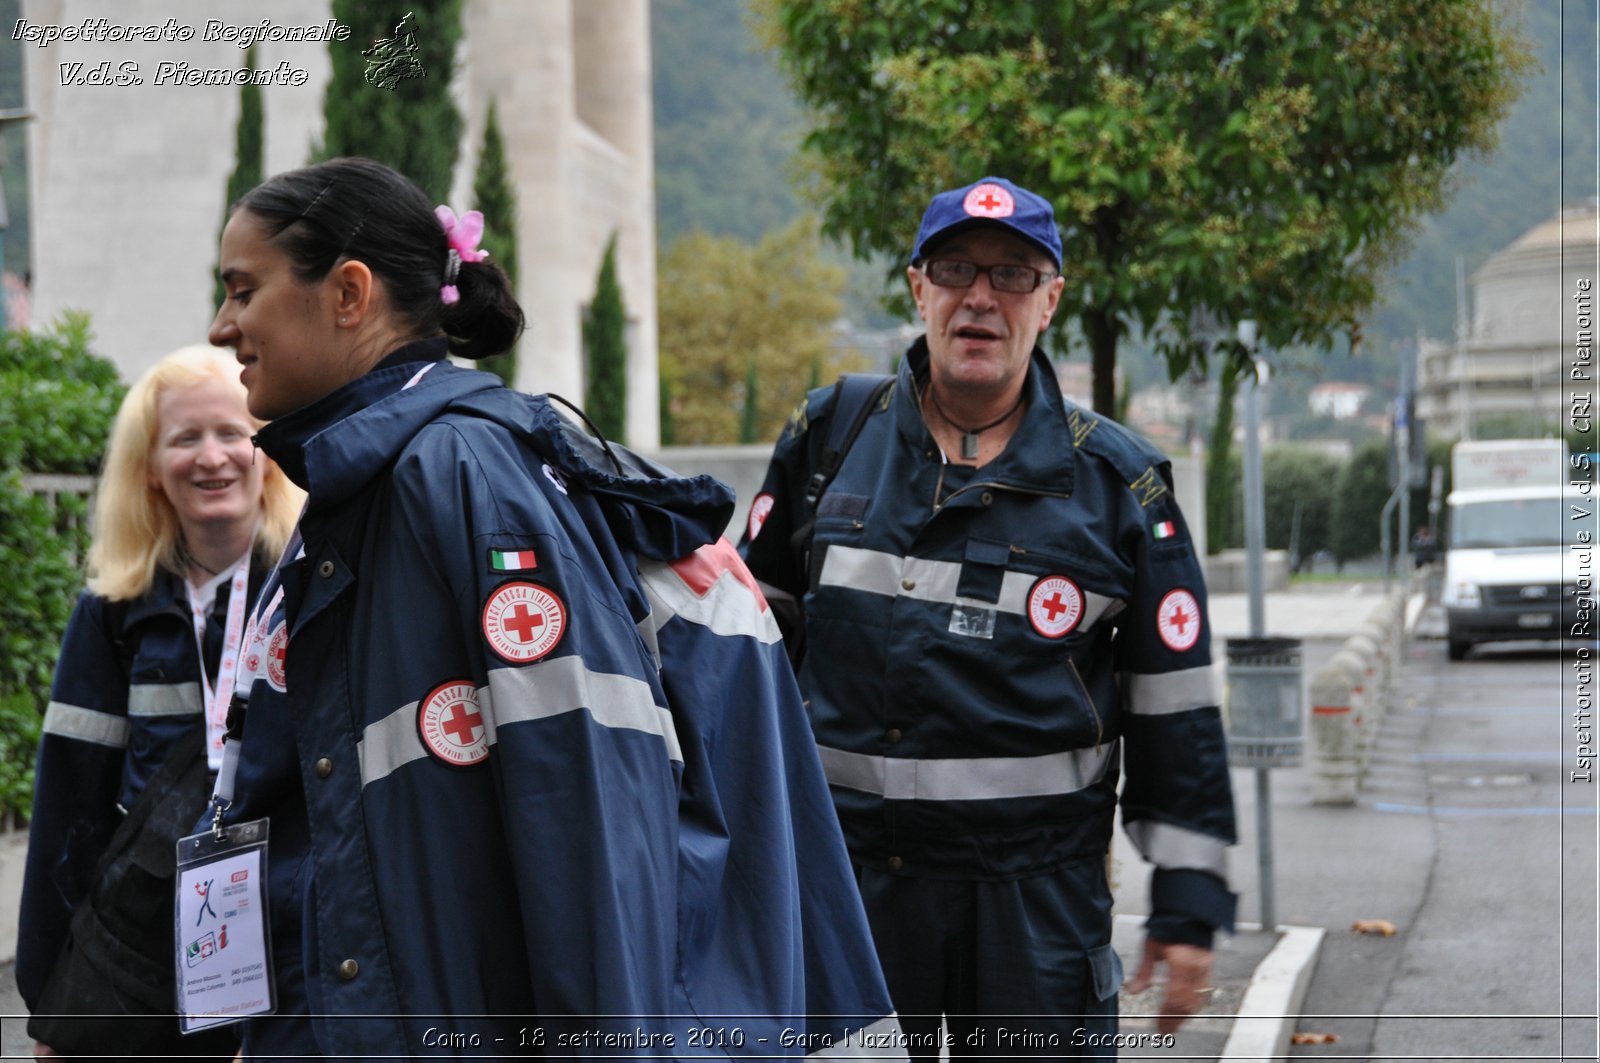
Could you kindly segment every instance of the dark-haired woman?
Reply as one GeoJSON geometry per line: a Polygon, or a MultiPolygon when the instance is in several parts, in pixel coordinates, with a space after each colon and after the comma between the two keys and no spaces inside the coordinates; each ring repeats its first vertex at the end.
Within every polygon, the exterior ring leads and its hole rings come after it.
{"type": "Polygon", "coordinates": [[[246,1023],[246,1056],[538,1051],[556,1055],[796,1053],[843,1044],[847,1031],[895,1028],[813,747],[770,614],[743,565],[718,533],[732,509],[727,489],[710,478],[675,479],[576,431],[548,403],[446,362],[447,351],[477,358],[506,349],[523,324],[504,275],[476,250],[476,220],[433,209],[410,181],[369,160],[343,159],[274,177],[239,201],[221,240],[227,299],[212,328],[212,342],[234,348],[255,415],[273,420],[257,440],[310,495],[298,532],[251,620],[259,667],[239,683],[248,705],[234,719],[235,761],[217,785],[226,824],[270,818],[269,898],[277,1014],[246,1023]]]}

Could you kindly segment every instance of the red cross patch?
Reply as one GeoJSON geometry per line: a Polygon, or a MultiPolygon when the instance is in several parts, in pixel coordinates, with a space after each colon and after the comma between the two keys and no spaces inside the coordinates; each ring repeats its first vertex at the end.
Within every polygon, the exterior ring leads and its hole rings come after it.
{"type": "Polygon", "coordinates": [[[1039,634],[1052,639],[1061,638],[1075,630],[1082,618],[1084,611],[1084,600],[1080,588],[1070,579],[1061,575],[1051,575],[1038,580],[1030,593],[1028,603],[1028,614],[1031,624],[1039,634]]]}
{"type": "Polygon", "coordinates": [[[1157,611],[1157,628],[1161,641],[1170,649],[1176,652],[1184,652],[1194,647],[1201,633],[1201,616],[1197,600],[1193,594],[1186,589],[1178,588],[1169,592],[1162,598],[1157,611]]]}
{"type": "Polygon", "coordinates": [[[752,542],[759,534],[774,505],[774,498],[772,494],[763,492],[757,495],[752,502],[748,519],[748,537],[752,542]]]}
{"type": "Polygon", "coordinates": [[[467,680],[457,680],[440,684],[420,702],[418,718],[419,733],[424,746],[432,755],[450,765],[464,767],[482,762],[489,757],[489,735],[477,699],[475,685],[467,680]]]}
{"type": "Polygon", "coordinates": [[[968,215],[977,217],[1000,218],[1007,217],[1013,214],[1015,209],[1013,198],[1009,192],[998,184],[984,183],[972,189],[964,198],[963,209],[968,215]]]}
{"type": "Polygon", "coordinates": [[[514,664],[531,663],[547,655],[559,642],[566,626],[565,609],[560,599],[545,587],[527,582],[512,582],[500,586],[490,595],[482,614],[483,633],[491,648],[503,659],[514,664]]]}
{"type": "Polygon", "coordinates": [[[269,641],[266,657],[266,676],[270,685],[279,692],[286,692],[286,654],[288,638],[286,619],[274,629],[269,641]]]}

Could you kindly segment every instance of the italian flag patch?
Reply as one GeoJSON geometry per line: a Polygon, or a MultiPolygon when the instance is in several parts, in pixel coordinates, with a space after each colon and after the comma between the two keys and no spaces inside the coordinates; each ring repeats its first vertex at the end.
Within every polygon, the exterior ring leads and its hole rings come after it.
{"type": "Polygon", "coordinates": [[[509,572],[533,570],[538,568],[535,552],[529,548],[521,550],[490,550],[489,555],[490,566],[492,570],[500,572],[509,572]]]}
{"type": "Polygon", "coordinates": [[[1176,530],[1174,522],[1170,521],[1164,521],[1155,525],[1153,529],[1154,538],[1159,540],[1171,537],[1175,534],[1176,530]]]}

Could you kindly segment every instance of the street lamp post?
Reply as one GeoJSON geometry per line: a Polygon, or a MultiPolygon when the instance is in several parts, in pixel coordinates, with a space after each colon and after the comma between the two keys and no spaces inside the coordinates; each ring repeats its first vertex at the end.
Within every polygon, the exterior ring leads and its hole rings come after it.
{"type": "Polygon", "coordinates": [[[1229,759],[1234,767],[1255,767],[1255,799],[1259,888],[1262,926],[1269,930],[1276,926],[1274,867],[1271,819],[1270,767],[1298,764],[1303,742],[1300,640],[1265,637],[1264,494],[1260,440],[1260,391],[1267,378],[1267,365],[1255,356],[1258,334],[1255,320],[1239,321],[1236,338],[1249,356],[1250,386],[1243,396],[1245,417],[1243,483],[1247,559],[1246,574],[1250,616],[1249,639],[1227,639],[1229,759]]]}

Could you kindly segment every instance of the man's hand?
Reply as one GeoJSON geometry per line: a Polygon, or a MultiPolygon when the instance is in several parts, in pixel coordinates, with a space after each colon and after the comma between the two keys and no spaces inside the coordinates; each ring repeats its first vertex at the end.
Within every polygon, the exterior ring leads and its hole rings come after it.
{"type": "Polygon", "coordinates": [[[1144,991],[1152,984],[1158,962],[1167,966],[1167,984],[1157,1028],[1160,1033],[1174,1033],[1188,1017],[1204,1006],[1212,989],[1210,982],[1213,956],[1211,950],[1192,945],[1162,942],[1147,936],[1139,969],[1125,987],[1126,992],[1136,994],[1144,991]]]}

